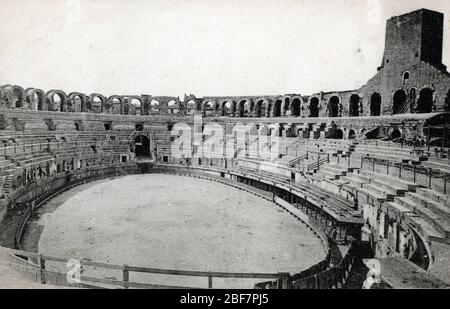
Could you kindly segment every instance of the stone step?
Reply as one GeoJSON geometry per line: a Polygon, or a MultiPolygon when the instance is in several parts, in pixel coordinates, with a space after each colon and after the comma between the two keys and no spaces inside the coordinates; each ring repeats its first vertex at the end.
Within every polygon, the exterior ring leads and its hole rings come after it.
{"type": "Polygon", "coordinates": [[[435,201],[443,204],[447,206],[448,207],[450,207],[450,196],[446,195],[443,194],[430,189],[424,188],[418,188],[417,187],[416,192],[435,201]]]}
{"type": "Polygon", "coordinates": [[[364,187],[368,184],[364,184],[362,188],[358,189],[358,191],[370,196],[375,199],[381,202],[389,201],[393,201],[393,199],[391,198],[389,199],[387,195],[381,194],[377,191],[372,190],[372,188],[370,187],[364,187]]]}
{"type": "Polygon", "coordinates": [[[434,200],[422,195],[417,193],[408,192],[404,195],[407,197],[426,208],[432,209],[433,211],[449,218],[450,218],[450,207],[447,206],[435,201],[434,200]]]}
{"type": "Polygon", "coordinates": [[[432,225],[441,233],[445,236],[446,239],[450,239],[450,220],[434,212],[430,209],[414,201],[407,197],[395,197],[394,201],[399,204],[408,208],[420,216],[432,225]]]}
{"type": "Polygon", "coordinates": [[[439,232],[435,227],[426,220],[416,215],[407,215],[408,218],[415,229],[418,230],[427,241],[432,242],[430,241],[442,242],[446,243],[447,242],[445,237],[443,233],[439,232]]]}
{"type": "Polygon", "coordinates": [[[376,179],[380,179],[379,180],[396,187],[396,188],[403,189],[407,191],[410,191],[415,192],[416,188],[418,188],[420,185],[398,178],[386,175],[368,171],[364,170],[360,170],[359,173],[372,179],[371,182],[375,182],[376,179]]]}
{"type": "Polygon", "coordinates": [[[347,176],[341,177],[340,179],[347,182],[347,183],[351,184],[355,187],[358,188],[362,188],[363,184],[367,183],[367,182],[358,178],[353,176],[355,174],[351,173],[348,173],[347,176]]]}
{"type": "Polygon", "coordinates": [[[393,201],[395,196],[397,196],[397,195],[396,191],[392,190],[389,189],[385,187],[381,187],[378,185],[370,183],[365,183],[367,184],[363,184],[363,188],[366,189],[367,189],[375,193],[376,193],[377,196],[381,196],[384,197],[385,200],[389,201],[393,201]]]}

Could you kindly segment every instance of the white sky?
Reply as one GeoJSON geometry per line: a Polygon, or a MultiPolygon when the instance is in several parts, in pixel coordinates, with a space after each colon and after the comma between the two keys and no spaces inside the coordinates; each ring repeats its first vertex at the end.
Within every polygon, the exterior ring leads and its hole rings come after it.
{"type": "Polygon", "coordinates": [[[310,94],[317,91],[344,90],[358,88],[374,75],[382,60],[386,19],[424,7],[445,13],[444,63],[450,66],[450,0],[284,0],[215,0],[0,0],[0,84],[18,84],[24,87],[37,87],[45,90],[61,89],[67,92],[76,91],[87,93],[98,92],[108,96],[112,94],[143,94],[180,96],[191,93],[198,96],[283,94],[288,93],[310,94]]]}

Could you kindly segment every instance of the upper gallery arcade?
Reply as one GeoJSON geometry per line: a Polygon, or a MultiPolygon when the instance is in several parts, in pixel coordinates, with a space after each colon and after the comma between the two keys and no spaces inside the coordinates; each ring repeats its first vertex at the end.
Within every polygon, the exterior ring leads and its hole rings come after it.
{"type": "Polygon", "coordinates": [[[389,19],[386,25],[385,49],[382,63],[374,77],[359,89],[346,91],[321,92],[310,95],[291,94],[264,96],[230,96],[197,98],[193,95],[186,95],[181,101],[179,97],[142,95],[112,95],[108,97],[98,93],[87,95],[80,92],[67,93],[61,90],[51,90],[47,92],[36,88],[26,88],[16,85],[4,85],[0,87],[0,108],[9,108],[67,112],[80,112],[143,115],[187,115],[199,112],[205,116],[224,117],[300,117],[304,118],[315,117],[345,117],[374,116],[398,114],[446,112],[450,112],[450,74],[442,61],[443,39],[443,14],[425,9],[421,9],[416,11],[389,19]]]}

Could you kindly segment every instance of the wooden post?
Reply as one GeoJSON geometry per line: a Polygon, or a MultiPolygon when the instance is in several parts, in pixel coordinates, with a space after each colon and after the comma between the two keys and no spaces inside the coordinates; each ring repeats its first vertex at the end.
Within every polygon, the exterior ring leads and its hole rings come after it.
{"type": "Polygon", "coordinates": [[[208,288],[211,289],[213,288],[213,278],[210,274],[210,276],[208,276],[208,288]]]}
{"type": "Polygon", "coordinates": [[[41,284],[45,284],[46,283],[45,276],[45,259],[43,258],[43,254],[40,254],[39,256],[40,274],[40,280],[41,284]]]}
{"type": "Polygon", "coordinates": [[[402,163],[400,163],[399,170],[399,177],[401,180],[402,170],[402,163]]]}
{"type": "Polygon", "coordinates": [[[416,180],[417,166],[415,165],[414,164],[413,173],[413,181],[415,184],[416,180]]]}
{"type": "Polygon", "coordinates": [[[317,170],[319,170],[320,162],[320,153],[318,153],[317,160],[317,170]]]}
{"type": "Polygon", "coordinates": [[[389,168],[390,162],[391,161],[387,160],[387,174],[389,177],[389,168]]]}
{"type": "Polygon", "coordinates": [[[445,172],[444,175],[444,194],[448,193],[447,192],[447,176],[448,176],[445,172]]]}
{"type": "Polygon", "coordinates": [[[428,186],[431,190],[432,180],[432,168],[429,168],[429,186],[428,186]]]}
{"type": "MultiPolygon", "coordinates": [[[[122,280],[124,283],[128,283],[129,281],[129,270],[127,269],[127,265],[123,265],[122,269],[123,273],[123,280],[122,280]]],[[[127,289],[129,288],[128,285],[124,285],[124,288],[127,289]]]]}

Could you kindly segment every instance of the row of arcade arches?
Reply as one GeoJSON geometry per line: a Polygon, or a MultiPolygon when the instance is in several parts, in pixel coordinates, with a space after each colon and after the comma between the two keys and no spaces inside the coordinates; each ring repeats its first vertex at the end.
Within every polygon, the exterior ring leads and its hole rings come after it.
{"type": "MultiPolygon", "coordinates": [[[[114,95],[107,98],[100,94],[92,94],[88,96],[77,92],[66,94],[60,90],[52,90],[46,93],[40,89],[32,88],[24,89],[19,86],[5,85],[0,88],[0,98],[1,106],[17,108],[27,108],[35,110],[45,110],[67,112],[91,112],[142,115],[165,113],[172,114],[202,112],[204,116],[255,117],[318,117],[322,116],[331,117],[339,117],[346,115],[353,117],[364,115],[363,110],[362,98],[356,93],[350,94],[347,104],[337,95],[330,96],[322,106],[323,100],[316,96],[309,97],[308,102],[302,97],[281,97],[273,100],[263,97],[259,98],[225,99],[216,98],[208,99],[190,99],[185,103],[178,100],[162,97],[164,104],[154,98],[144,106],[143,96],[124,96],[114,95]],[[344,106],[349,108],[344,112],[344,106]],[[321,112],[322,108],[327,110],[321,112]]],[[[391,114],[416,113],[430,113],[436,110],[434,105],[436,93],[432,86],[428,86],[421,89],[412,88],[408,89],[399,89],[392,94],[391,105],[391,114]]],[[[382,95],[378,92],[374,92],[368,98],[368,111],[370,116],[379,116],[383,113],[382,106],[382,95]]],[[[450,111],[450,89],[445,96],[445,111],[450,111]]]]}

